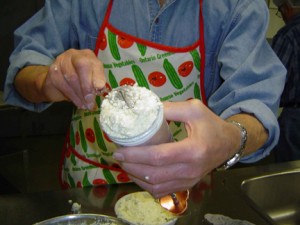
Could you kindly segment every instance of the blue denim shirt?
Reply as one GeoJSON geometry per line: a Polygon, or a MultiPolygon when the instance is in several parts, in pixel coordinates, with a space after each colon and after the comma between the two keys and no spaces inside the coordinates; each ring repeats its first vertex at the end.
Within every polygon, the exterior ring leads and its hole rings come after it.
{"type": "MultiPolygon", "coordinates": [[[[265,35],[268,24],[268,10],[264,0],[203,0],[203,10],[206,56],[205,75],[205,91],[209,107],[217,114],[224,118],[242,112],[254,114],[263,123],[269,134],[269,139],[263,148],[251,155],[243,158],[242,162],[254,162],[269,154],[278,139],[279,131],[277,120],[277,113],[280,97],[284,84],[286,71],[267,43],[265,35]]],[[[50,65],[57,55],[70,48],[87,48],[94,49],[99,28],[103,20],[109,0],[46,0],[45,7],[15,32],[15,41],[16,47],[10,59],[11,64],[8,70],[4,96],[6,103],[23,107],[29,110],[42,111],[50,104],[32,104],[19,96],[13,85],[14,76],[19,69],[27,65],[50,65]]],[[[119,29],[132,35],[155,42],[175,47],[182,47],[190,45],[199,38],[199,0],[168,0],[166,5],[162,8],[159,7],[158,0],[115,0],[112,11],[110,22],[119,29]]]]}

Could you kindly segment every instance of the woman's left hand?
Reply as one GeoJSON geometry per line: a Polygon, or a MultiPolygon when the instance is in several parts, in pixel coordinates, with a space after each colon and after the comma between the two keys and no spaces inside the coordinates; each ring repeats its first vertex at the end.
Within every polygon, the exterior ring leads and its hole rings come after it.
{"type": "Polygon", "coordinates": [[[166,119],[172,121],[179,121],[184,122],[187,132],[187,138],[181,141],[156,145],[137,147],[128,147],[119,149],[114,153],[114,158],[119,161],[122,167],[129,175],[132,180],[141,187],[149,192],[156,198],[164,196],[174,192],[188,189],[192,187],[208,174],[232,156],[239,147],[240,143],[240,131],[236,126],[227,122],[216,115],[211,111],[199,100],[191,100],[184,102],[165,102],[164,107],[166,119]]]}

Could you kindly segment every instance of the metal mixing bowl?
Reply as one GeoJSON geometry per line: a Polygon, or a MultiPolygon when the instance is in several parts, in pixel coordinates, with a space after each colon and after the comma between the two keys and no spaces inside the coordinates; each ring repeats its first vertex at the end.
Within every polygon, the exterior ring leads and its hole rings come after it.
{"type": "Polygon", "coordinates": [[[118,219],[114,217],[104,215],[96,214],[70,214],[72,215],[67,215],[56,217],[39,222],[34,224],[35,225],[103,225],[125,225],[125,223],[118,219]]]}

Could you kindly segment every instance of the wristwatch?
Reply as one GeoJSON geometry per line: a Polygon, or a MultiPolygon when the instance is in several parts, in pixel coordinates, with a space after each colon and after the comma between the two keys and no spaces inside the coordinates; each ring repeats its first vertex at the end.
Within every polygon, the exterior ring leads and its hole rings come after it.
{"type": "Polygon", "coordinates": [[[247,140],[248,135],[247,132],[246,128],[238,122],[233,120],[228,122],[232,123],[238,127],[239,127],[241,134],[241,142],[239,150],[235,153],[236,154],[224,163],[224,164],[217,168],[217,170],[226,170],[234,165],[238,162],[240,161],[240,160],[243,156],[244,150],[246,146],[247,140]]]}

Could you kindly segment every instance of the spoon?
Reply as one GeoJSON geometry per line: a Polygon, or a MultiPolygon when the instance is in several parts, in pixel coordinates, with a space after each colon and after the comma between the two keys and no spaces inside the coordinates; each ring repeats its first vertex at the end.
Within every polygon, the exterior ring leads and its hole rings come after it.
{"type": "MultiPolygon", "coordinates": [[[[133,109],[135,105],[135,103],[131,98],[131,96],[128,96],[130,91],[131,86],[130,86],[124,85],[126,86],[121,86],[117,88],[116,89],[116,97],[121,101],[125,102],[126,106],[130,109],[133,109]]],[[[113,90],[110,90],[106,87],[105,87],[101,90],[97,92],[101,95],[108,94],[113,90]]]]}
{"type": "Polygon", "coordinates": [[[181,215],[187,210],[189,195],[189,190],[185,190],[187,191],[184,191],[172,193],[159,199],[159,202],[162,207],[166,209],[172,213],[176,215],[181,215]]]}
{"type": "Polygon", "coordinates": [[[124,101],[128,108],[132,109],[133,107],[134,109],[134,103],[127,95],[128,91],[128,87],[127,89],[123,87],[124,88],[119,88],[118,93],[123,101],[124,101]]]}

